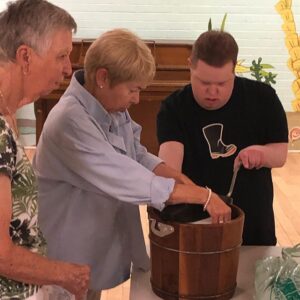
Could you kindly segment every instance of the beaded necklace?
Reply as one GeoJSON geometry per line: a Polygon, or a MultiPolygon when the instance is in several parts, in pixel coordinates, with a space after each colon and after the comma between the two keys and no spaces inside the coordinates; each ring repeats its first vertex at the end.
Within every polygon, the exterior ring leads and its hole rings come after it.
{"type": "Polygon", "coordinates": [[[17,126],[16,119],[11,112],[7,105],[6,105],[5,109],[4,107],[5,99],[3,93],[0,88],[0,110],[4,109],[3,110],[3,115],[11,127],[13,131],[16,135],[18,138],[19,134],[18,128],[17,126]]]}

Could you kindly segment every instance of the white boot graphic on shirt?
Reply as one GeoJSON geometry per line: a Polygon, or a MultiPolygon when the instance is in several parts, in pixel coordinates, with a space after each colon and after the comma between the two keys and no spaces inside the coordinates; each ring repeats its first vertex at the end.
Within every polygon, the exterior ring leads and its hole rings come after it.
{"type": "Polygon", "coordinates": [[[232,155],[236,152],[237,148],[234,144],[231,144],[227,145],[223,143],[222,138],[223,128],[223,124],[219,123],[215,123],[208,125],[203,128],[202,129],[204,136],[208,144],[210,153],[212,159],[216,159],[220,157],[227,157],[232,155]]]}

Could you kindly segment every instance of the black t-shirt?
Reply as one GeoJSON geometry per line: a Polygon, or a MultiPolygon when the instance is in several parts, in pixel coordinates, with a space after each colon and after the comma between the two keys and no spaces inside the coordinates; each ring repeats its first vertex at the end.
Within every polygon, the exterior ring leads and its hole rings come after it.
{"type": "MultiPolygon", "coordinates": [[[[288,142],[288,133],[286,116],[281,103],[273,88],[265,84],[244,78],[236,77],[232,94],[230,99],[225,106],[217,110],[210,111],[204,109],[198,105],[193,96],[191,85],[188,85],[181,90],[175,92],[162,102],[160,111],[157,118],[157,136],[160,144],[169,141],[178,141],[184,145],[184,155],[182,171],[197,184],[210,187],[216,192],[223,195],[228,193],[233,173],[233,162],[239,151],[251,145],[264,145],[270,143],[288,142]]],[[[241,168],[238,174],[233,194],[234,203],[243,209],[245,213],[245,221],[243,239],[245,245],[272,245],[276,244],[273,208],[273,187],[271,175],[271,169],[267,168],[248,170],[241,168]]]]}

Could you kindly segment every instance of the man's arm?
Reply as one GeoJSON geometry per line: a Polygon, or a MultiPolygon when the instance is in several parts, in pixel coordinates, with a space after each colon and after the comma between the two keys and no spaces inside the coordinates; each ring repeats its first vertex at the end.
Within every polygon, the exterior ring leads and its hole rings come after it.
{"type": "Polygon", "coordinates": [[[173,168],[164,163],[161,163],[157,165],[153,171],[154,174],[158,176],[170,178],[174,178],[175,179],[177,183],[189,184],[190,185],[195,185],[193,181],[188,178],[187,176],[173,168]]]}
{"type": "Polygon", "coordinates": [[[182,172],[182,167],[184,152],[184,147],[182,143],[175,141],[164,142],[160,147],[158,156],[165,162],[158,165],[153,171],[156,175],[166,177],[170,177],[176,179],[177,184],[178,183],[190,184],[194,185],[195,183],[185,175],[182,172]]]}
{"type": "Polygon", "coordinates": [[[176,170],[180,172],[182,171],[182,167],[184,152],[184,146],[182,143],[175,141],[169,141],[160,145],[159,152],[158,156],[169,166],[176,170]]]}
{"type": "Polygon", "coordinates": [[[272,143],[264,145],[253,145],[241,150],[235,160],[234,164],[235,168],[240,163],[247,169],[251,169],[255,168],[258,169],[263,167],[272,168],[282,167],[285,164],[287,156],[288,144],[286,143],[272,143]]]}

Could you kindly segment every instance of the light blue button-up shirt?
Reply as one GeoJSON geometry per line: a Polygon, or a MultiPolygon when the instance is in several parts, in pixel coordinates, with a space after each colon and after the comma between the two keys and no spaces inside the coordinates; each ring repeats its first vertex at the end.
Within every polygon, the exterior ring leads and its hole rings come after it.
{"type": "Polygon", "coordinates": [[[92,268],[91,289],[98,290],[112,287],[128,279],[132,262],[137,267],[147,269],[149,265],[144,243],[137,204],[147,204],[161,210],[173,189],[175,180],[156,176],[152,171],[162,160],[147,152],[146,148],[140,144],[141,127],[132,120],[128,111],[109,114],[98,101],[82,86],[84,78],[83,71],[77,71],[73,76],[69,86],[59,102],[51,111],[45,123],[34,160],[34,166],[39,182],[39,222],[48,243],[48,253],[50,257],[73,262],[89,264],[92,268]]]}

